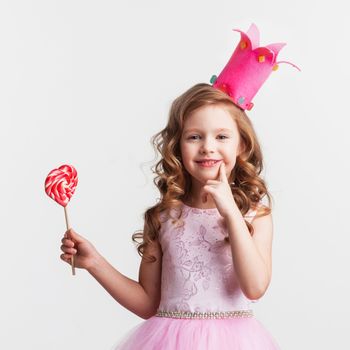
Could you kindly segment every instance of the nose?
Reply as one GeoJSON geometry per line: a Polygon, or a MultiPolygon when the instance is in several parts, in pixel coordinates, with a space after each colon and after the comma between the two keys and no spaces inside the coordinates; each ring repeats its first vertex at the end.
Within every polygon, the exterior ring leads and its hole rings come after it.
{"type": "Polygon", "coordinates": [[[203,139],[203,141],[201,145],[200,151],[202,154],[206,154],[213,153],[214,151],[215,146],[214,145],[214,141],[210,138],[206,137],[208,138],[203,139]]]}

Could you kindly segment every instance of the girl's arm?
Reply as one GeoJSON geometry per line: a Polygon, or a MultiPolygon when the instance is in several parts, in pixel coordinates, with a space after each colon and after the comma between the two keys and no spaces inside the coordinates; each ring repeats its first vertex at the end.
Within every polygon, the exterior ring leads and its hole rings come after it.
{"type": "Polygon", "coordinates": [[[227,223],[230,240],[234,266],[237,273],[241,288],[245,295],[250,299],[255,300],[261,298],[266,291],[271,280],[272,270],[272,249],[273,229],[272,214],[256,218],[251,222],[254,229],[254,234],[252,237],[238,208],[233,215],[228,218],[227,223]]]}
{"type": "Polygon", "coordinates": [[[147,251],[156,257],[157,261],[153,263],[145,262],[143,258],[140,265],[139,278],[139,282],[131,279],[117,271],[105,258],[100,255],[96,257],[95,261],[87,270],[104,288],[115,300],[127,309],[144,319],[147,319],[156,313],[160,300],[161,263],[161,252],[159,243],[147,246],[147,251]]]}

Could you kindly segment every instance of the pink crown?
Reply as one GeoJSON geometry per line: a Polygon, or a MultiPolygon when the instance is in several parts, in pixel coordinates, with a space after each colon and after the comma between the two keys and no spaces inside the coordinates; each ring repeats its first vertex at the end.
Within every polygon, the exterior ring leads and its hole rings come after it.
{"type": "Polygon", "coordinates": [[[286,61],[282,61],[276,62],[277,56],[279,52],[286,44],[280,43],[271,44],[264,47],[259,47],[259,30],[253,22],[246,33],[237,29],[232,29],[241,33],[241,39],[230,59],[218,77],[213,75],[210,81],[212,86],[228,94],[236,105],[243,109],[252,110],[253,104],[251,101],[273,70],[278,70],[278,63],[287,63],[300,70],[296,65],[286,61]]]}

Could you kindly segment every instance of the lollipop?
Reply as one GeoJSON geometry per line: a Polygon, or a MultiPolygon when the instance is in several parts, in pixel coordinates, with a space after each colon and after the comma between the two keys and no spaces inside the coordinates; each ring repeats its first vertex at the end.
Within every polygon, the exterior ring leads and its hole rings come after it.
{"type": "MultiPolygon", "coordinates": [[[[59,204],[64,207],[65,218],[66,222],[67,230],[70,229],[67,210],[67,205],[75,191],[77,185],[78,179],[76,170],[73,166],[69,165],[62,165],[57,169],[53,169],[47,176],[45,182],[45,191],[48,196],[54,200],[59,204]]],[[[74,261],[74,257],[72,254],[71,260],[72,274],[75,275],[74,261]]]]}

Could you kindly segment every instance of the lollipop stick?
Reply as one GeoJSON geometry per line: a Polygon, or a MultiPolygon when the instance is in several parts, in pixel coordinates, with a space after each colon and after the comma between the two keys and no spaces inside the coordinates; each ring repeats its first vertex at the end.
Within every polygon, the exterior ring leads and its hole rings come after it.
{"type": "MultiPolygon", "coordinates": [[[[68,218],[68,214],[66,206],[65,205],[64,209],[66,224],[67,230],[71,229],[70,228],[69,220],[68,218]]],[[[71,260],[72,274],[75,275],[74,259],[74,255],[72,255],[71,260]]]]}

